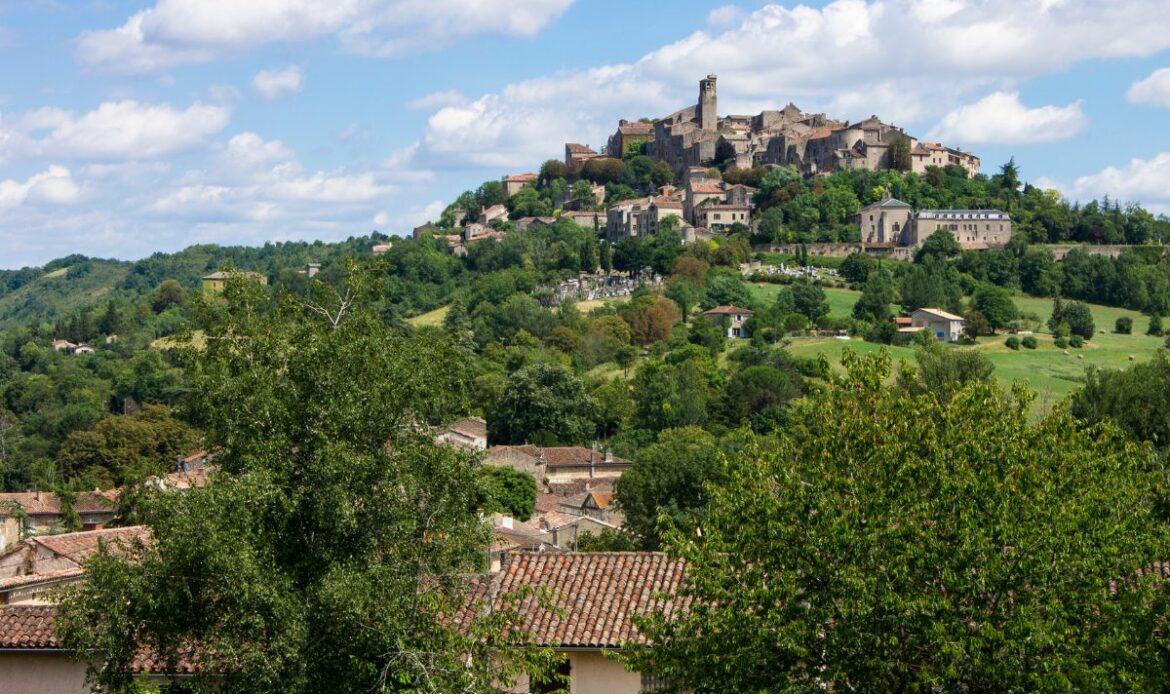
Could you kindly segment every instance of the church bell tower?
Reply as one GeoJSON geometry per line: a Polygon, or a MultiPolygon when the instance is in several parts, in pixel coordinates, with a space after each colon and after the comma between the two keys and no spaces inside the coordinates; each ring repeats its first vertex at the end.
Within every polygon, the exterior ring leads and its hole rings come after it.
{"type": "Polygon", "coordinates": [[[717,121],[718,123],[716,96],[716,75],[710,74],[700,81],[700,90],[698,106],[698,113],[701,130],[713,132],[717,130],[717,121]]]}

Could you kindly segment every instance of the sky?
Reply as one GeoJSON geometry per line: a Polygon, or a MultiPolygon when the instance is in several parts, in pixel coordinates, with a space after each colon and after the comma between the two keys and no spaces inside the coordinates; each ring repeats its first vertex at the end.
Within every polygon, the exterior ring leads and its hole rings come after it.
{"type": "Polygon", "coordinates": [[[916,135],[977,153],[989,174],[1013,156],[1025,178],[1080,202],[1107,196],[1170,214],[1170,16],[1164,0],[842,0],[800,3],[572,0],[0,0],[0,270],[40,264],[71,253],[130,260],[199,243],[255,245],[269,241],[342,239],[375,231],[401,236],[439,213],[460,192],[504,175],[537,170],[543,160],[562,157],[565,141],[602,146],[620,118],[659,117],[695,102],[700,77],[718,74],[719,113],[749,114],[793,102],[804,110],[856,121],[874,113],[916,135]]]}

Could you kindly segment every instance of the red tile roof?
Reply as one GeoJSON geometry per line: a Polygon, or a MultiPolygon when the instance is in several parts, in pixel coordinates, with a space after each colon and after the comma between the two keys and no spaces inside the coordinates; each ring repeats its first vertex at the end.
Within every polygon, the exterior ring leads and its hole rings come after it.
{"type": "Polygon", "coordinates": [[[586,145],[574,143],[567,143],[566,146],[567,150],[571,153],[578,154],[596,154],[596,152],[590,147],[586,145]]]}
{"type": "Polygon", "coordinates": [[[690,186],[691,193],[704,194],[720,194],[724,193],[723,187],[717,183],[697,183],[690,186]]]}
{"type": "MultiPolygon", "coordinates": [[[[684,578],[685,562],[657,552],[631,552],[627,553],[513,553],[508,555],[500,572],[491,582],[492,610],[503,607],[508,594],[532,589],[515,607],[520,616],[521,626],[538,645],[560,648],[616,648],[645,641],[633,623],[632,618],[660,611],[669,616],[685,609],[685,598],[675,597],[684,578]],[[548,596],[547,601],[538,597],[542,592],[548,596]]],[[[468,621],[477,613],[469,608],[462,620],[468,621]]]]}
{"type": "Polygon", "coordinates": [[[751,310],[738,307],[731,305],[722,305],[704,312],[704,315],[731,315],[735,314],[750,315],[754,314],[751,310]]]}
{"type": "Polygon", "coordinates": [[[18,575],[0,579],[0,593],[36,584],[63,581],[79,578],[84,574],[84,570],[79,567],[73,567],[56,571],[18,575]]]}
{"type": "Polygon", "coordinates": [[[583,447],[546,447],[542,448],[532,445],[516,445],[514,446],[495,446],[489,449],[489,454],[493,451],[503,452],[511,451],[534,458],[538,458],[543,454],[544,461],[548,466],[556,468],[563,467],[581,467],[628,466],[632,463],[626,459],[610,455],[608,460],[605,452],[583,447]]]}
{"type": "MultiPolygon", "coordinates": [[[[55,606],[37,605],[15,605],[4,607],[0,612],[0,650],[64,650],[64,646],[56,631],[56,619],[59,614],[59,608],[55,606]]],[[[131,670],[136,673],[164,672],[163,663],[152,653],[143,649],[132,661],[131,670]]],[[[191,674],[196,670],[188,658],[180,657],[173,674],[191,674]]]]}
{"type": "Polygon", "coordinates": [[[537,179],[537,175],[533,173],[523,173],[519,174],[516,174],[505,177],[505,182],[533,182],[537,179]]]}
{"type": "Polygon", "coordinates": [[[137,540],[145,543],[150,541],[150,529],[144,526],[132,526],[128,527],[33,537],[29,539],[66,558],[79,564],[97,553],[101,545],[113,549],[118,548],[124,551],[131,550],[137,540]]]}
{"type": "Polygon", "coordinates": [[[55,606],[30,606],[6,606],[0,613],[0,649],[56,649],[62,647],[61,642],[55,631],[55,618],[58,612],[55,606]]]}
{"type": "Polygon", "coordinates": [[[654,132],[654,126],[652,123],[638,122],[633,122],[619,126],[619,132],[625,135],[648,135],[654,132]]]}
{"type": "MultiPolygon", "coordinates": [[[[0,510],[6,502],[12,502],[19,505],[23,512],[29,515],[60,515],[62,511],[61,498],[56,492],[17,492],[13,493],[0,493],[0,510]]],[[[118,491],[82,492],[76,494],[73,508],[78,513],[113,512],[115,503],[118,497],[118,491]]]]}

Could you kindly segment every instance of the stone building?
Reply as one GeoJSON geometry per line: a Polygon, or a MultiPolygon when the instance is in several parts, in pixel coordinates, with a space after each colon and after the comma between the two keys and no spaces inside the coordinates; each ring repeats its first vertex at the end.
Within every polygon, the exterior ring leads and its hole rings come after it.
{"type": "Polygon", "coordinates": [[[523,173],[519,174],[515,174],[503,177],[502,182],[505,190],[505,194],[510,197],[520,191],[523,187],[535,185],[537,181],[537,176],[533,173],[523,173]]]}
{"type": "Polygon", "coordinates": [[[857,169],[880,170],[894,168],[890,150],[895,141],[905,137],[911,153],[910,169],[922,174],[928,166],[962,166],[971,176],[979,171],[979,157],[936,143],[920,142],[901,128],[884,122],[875,115],[856,123],[835,120],[822,113],[808,114],[790,103],[781,110],[764,111],[754,116],[740,115],[717,116],[717,77],[709,75],[699,82],[699,94],[696,103],[650,123],[621,121],[606,150],[610,156],[621,157],[635,142],[645,142],[647,155],[671,165],[682,181],[691,167],[705,167],[721,163],[732,163],[739,168],[749,168],[756,164],[793,166],[806,175],[857,169]]]}
{"type": "Polygon", "coordinates": [[[860,227],[862,244],[879,247],[887,246],[917,247],[939,229],[949,230],[964,250],[982,250],[999,248],[1010,242],[1012,227],[1010,216],[999,210],[939,210],[925,209],[914,212],[909,204],[891,197],[887,197],[863,208],[850,221],[860,227]]]}

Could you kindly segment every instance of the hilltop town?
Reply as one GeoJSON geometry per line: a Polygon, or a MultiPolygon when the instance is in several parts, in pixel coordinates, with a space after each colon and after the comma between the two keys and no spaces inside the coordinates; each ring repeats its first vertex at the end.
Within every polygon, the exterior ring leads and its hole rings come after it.
{"type": "MultiPolygon", "coordinates": [[[[808,114],[792,104],[752,116],[718,114],[717,77],[711,74],[700,81],[697,103],[660,118],[621,122],[600,151],[581,143],[565,143],[562,163],[542,167],[543,173],[506,174],[500,181],[501,196],[473,213],[460,201],[445,212],[446,225],[427,224],[414,229],[414,236],[441,236],[455,254],[465,253],[467,243],[487,239],[502,240],[510,230],[522,232],[532,226],[567,218],[585,229],[603,230],[606,241],[613,245],[626,238],[655,236],[665,229],[678,232],[684,244],[740,229],[758,231],[761,221],[757,211],[759,191],[754,185],[766,172],[779,169],[806,178],[824,177],[836,172],[911,172],[921,176],[951,169],[969,177],[979,175],[980,161],[976,155],[938,143],[923,141],[875,116],[853,123],[836,120],[822,113],[808,114]],[[610,186],[633,160],[645,161],[653,169],[644,183],[619,193],[610,186]],[[548,192],[547,214],[522,214],[525,207],[505,204],[529,186],[548,192]],[[560,179],[560,190],[549,189],[560,179]]],[[[870,205],[849,211],[847,222],[855,231],[838,235],[838,245],[818,246],[818,254],[843,256],[858,250],[906,259],[937,229],[948,229],[965,249],[1002,248],[1011,237],[1011,216],[1002,210],[916,209],[888,195],[870,205]]],[[[791,251],[793,247],[781,245],[777,250],[791,251]]]]}

